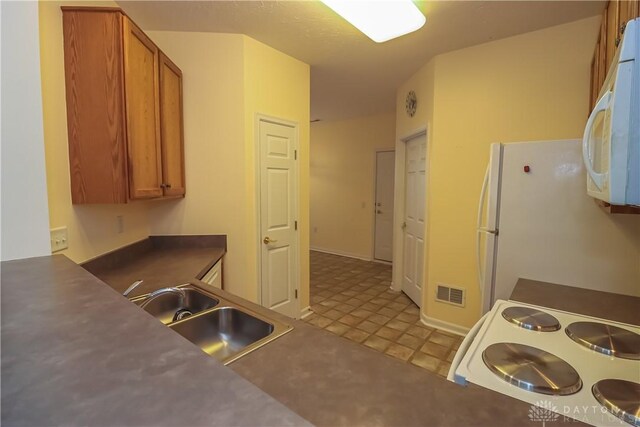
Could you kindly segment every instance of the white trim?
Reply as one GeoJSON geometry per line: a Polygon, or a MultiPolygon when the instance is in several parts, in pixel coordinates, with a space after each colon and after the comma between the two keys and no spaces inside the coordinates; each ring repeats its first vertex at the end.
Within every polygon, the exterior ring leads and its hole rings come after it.
{"type": "Polygon", "coordinates": [[[455,324],[434,318],[427,316],[421,311],[420,316],[421,322],[427,326],[438,329],[455,334],[461,336],[466,336],[470,329],[470,328],[465,327],[455,324]]]}
{"type": "Polygon", "coordinates": [[[352,258],[370,262],[374,260],[361,255],[348,252],[317,247],[309,247],[310,251],[315,251],[335,255],[352,258]]]}
{"type": "Polygon", "coordinates": [[[310,306],[308,306],[301,310],[299,319],[301,320],[306,318],[314,313],[311,309],[310,306]]]}
{"type": "MultiPolygon", "coordinates": [[[[373,206],[372,213],[373,219],[371,232],[372,238],[371,254],[370,257],[375,262],[388,263],[389,265],[393,265],[393,236],[394,228],[392,223],[392,260],[390,261],[379,260],[375,258],[375,245],[377,214],[376,216],[377,207],[376,203],[377,189],[378,156],[379,153],[394,153],[394,180],[395,178],[395,148],[386,148],[382,149],[376,149],[374,153],[373,184],[373,192],[372,196],[373,206]]],[[[395,193],[394,195],[394,205],[395,203],[395,193]]],[[[394,194],[395,192],[395,184],[394,186],[394,194]]],[[[395,207],[394,212],[395,214],[395,207]]]]}
{"type": "MultiPolygon", "coordinates": [[[[293,128],[295,133],[295,149],[298,153],[297,159],[300,160],[300,127],[297,122],[260,113],[255,113],[254,126],[254,170],[255,196],[256,224],[257,260],[257,272],[258,296],[259,304],[263,306],[262,283],[262,244],[261,221],[261,175],[260,164],[261,160],[260,145],[260,122],[266,122],[281,125],[293,128]]],[[[295,235],[296,250],[294,256],[294,264],[296,267],[296,279],[295,288],[300,296],[300,285],[302,282],[300,263],[300,220],[301,216],[300,205],[300,171],[299,162],[297,160],[294,165],[296,181],[294,188],[295,198],[295,215],[298,222],[298,231],[295,235]]],[[[300,299],[298,296],[295,303],[294,312],[300,312],[300,299]]]]}

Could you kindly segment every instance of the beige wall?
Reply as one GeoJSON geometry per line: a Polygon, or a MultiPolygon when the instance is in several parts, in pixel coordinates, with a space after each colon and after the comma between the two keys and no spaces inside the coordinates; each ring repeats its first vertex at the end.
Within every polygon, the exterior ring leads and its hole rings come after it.
{"type": "Polygon", "coordinates": [[[43,111],[49,218],[51,228],[68,226],[69,249],[61,252],[76,262],[81,262],[117,248],[147,237],[149,233],[148,218],[147,214],[149,202],[139,202],[126,205],[79,205],[75,206],[71,204],[64,70],[62,18],[60,5],[118,6],[112,2],[61,2],[47,1],[39,3],[40,45],[43,111]],[[117,226],[117,216],[123,216],[124,231],[119,234],[117,226]]]}
{"type": "Polygon", "coordinates": [[[311,125],[311,248],[367,259],[372,259],[373,247],[375,180],[375,150],[395,149],[395,113],[385,114],[338,121],[318,122],[311,125]]]}
{"type": "MultiPolygon", "coordinates": [[[[257,268],[258,263],[256,243],[259,239],[256,214],[258,210],[255,170],[256,166],[256,115],[261,114],[298,123],[299,151],[298,223],[299,227],[299,303],[302,310],[309,306],[309,143],[310,101],[310,66],[249,37],[244,37],[244,45],[245,61],[244,65],[245,135],[246,162],[245,167],[248,201],[246,230],[248,234],[246,259],[249,268],[254,275],[252,283],[258,283],[257,268]]],[[[259,295],[255,294],[250,297],[257,299],[259,295]]],[[[260,292],[255,287],[253,292],[260,292]]]]}
{"type": "Polygon", "coordinates": [[[187,192],[184,200],[152,204],[150,213],[152,234],[228,234],[228,253],[225,258],[225,285],[230,292],[254,301],[259,300],[257,251],[254,123],[256,112],[295,121],[300,124],[301,178],[300,205],[301,209],[300,226],[301,279],[300,286],[301,309],[308,305],[308,191],[309,66],[243,35],[224,34],[151,31],[147,33],[183,71],[184,83],[185,157],[187,192]]]}
{"type": "Polygon", "coordinates": [[[480,307],[475,260],[475,229],[478,197],[492,142],[507,142],[581,137],[587,114],[589,91],[589,68],[600,18],[595,17],[437,56],[399,88],[397,102],[398,125],[396,134],[400,138],[419,126],[428,125],[429,130],[427,247],[423,315],[466,327],[471,326],[479,317],[480,307]],[[442,283],[467,289],[467,303],[464,309],[436,302],[434,298],[435,283],[442,283]],[[404,109],[404,98],[409,89],[416,90],[419,102],[417,115],[412,119],[407,118],[404,109]]]}

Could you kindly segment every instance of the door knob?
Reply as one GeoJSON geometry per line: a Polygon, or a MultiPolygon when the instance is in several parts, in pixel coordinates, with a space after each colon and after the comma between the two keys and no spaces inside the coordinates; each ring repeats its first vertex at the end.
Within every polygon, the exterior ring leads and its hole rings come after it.
{"type": "Polygon", "coordinates": [[[271,239],[271,238],[267,236],[263,239],[263,243],[266,244],[268,244],[277,242],[277,240],[275,239],[271,239]]]}

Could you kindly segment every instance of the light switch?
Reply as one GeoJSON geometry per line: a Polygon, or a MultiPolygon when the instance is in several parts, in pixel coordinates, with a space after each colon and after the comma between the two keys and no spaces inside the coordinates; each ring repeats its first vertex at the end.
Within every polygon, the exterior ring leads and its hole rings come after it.
{"type": "Polygon", "coordinates": [[[60,251],[68,248],[68,234],[67,227],[61,227],[55,228],[50,230],[51,251],[54,252],[60,251]]]}

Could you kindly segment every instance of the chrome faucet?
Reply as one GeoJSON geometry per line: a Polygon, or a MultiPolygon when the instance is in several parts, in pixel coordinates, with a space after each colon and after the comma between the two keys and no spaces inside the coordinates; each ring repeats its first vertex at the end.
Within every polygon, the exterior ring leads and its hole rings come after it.
{"type": "Polygon", "coordinates": [[[126,297],[136,288],[143,283],[143,280],[138,280],[134,282],[121,294],[126,297]]]}
{"type": "Polygon", "coordinates": [[[140,308],[143,308],[156,298],[162,295],[170,293],[180,296],[180,305],[184,305],[184,302],[186,298],[186,294],[184,290],[180,288],[174,287],[165,287],[167,288],[162,288],[155,291],[149,294],[144,300],[140,306],[140,308]]]}

